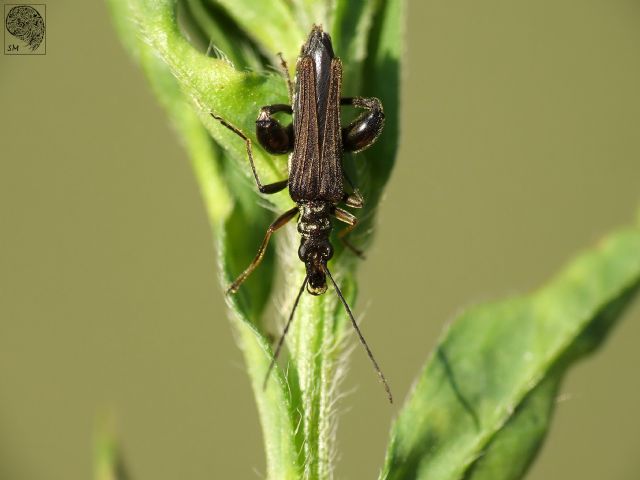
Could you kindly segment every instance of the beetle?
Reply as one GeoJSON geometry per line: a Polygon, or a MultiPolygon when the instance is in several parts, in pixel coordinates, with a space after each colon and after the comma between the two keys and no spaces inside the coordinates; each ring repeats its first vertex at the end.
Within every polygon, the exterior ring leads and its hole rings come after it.
{"type": "Polygon", "coordinates": [[[229,287],[226,293],[233,294],[262,261],[272,234],[298,215],[298,232],[302,235],[297,257],[305,264],[306,274],[285,327],[276,347],[272,361],[265,377],[265,385],[278,357],[301,296],[305,289],[312,295],[320,295],[326,292],[328,277],[345,309],[386,391],[388,398],[392,404],[392,395],[388,384],[357,324],[350,308],[327,266],[334,252],[330,239],[333,217],[347,225],[338,235],[343,244],[357,254],[362,254],[344,238],[358,223],[357,218],[349,212],[338,206],[342,203],[351,208],[363,208],[364,201],[357,189],[352,186],[353,194],[346,193],[343,182],[351,183],[345,175],[342,164],[343,152],[359,152],[373,144],[382,131],[384,124],[384,110],[378,98],[341,97],[343,63],[334,53],[330,36],[317,24],[312,29],[298,57],[294,83],[288,76],[288,69],[284,58],[280,56],[293,105],[277,104],[262,107],[256,121],[256,137],[265,150],[272,154],[289,154],[288,179],[265,185],[261,182],[254,163],[251,141],[246,134],[220,116],[212,113],[213,117],[244,140],[252,172],[259,191],[264,194],[272,194],[288,188],[290,196],[296,205],[282,214],[270,225],[254,259],[229,287]],[[363,113],[347,126],[341,127],[340,106],[351,106],[364,109],[363,113]],[[274,116],[277,112],[293,115],[293,122],[285,127],[274,116]]]}

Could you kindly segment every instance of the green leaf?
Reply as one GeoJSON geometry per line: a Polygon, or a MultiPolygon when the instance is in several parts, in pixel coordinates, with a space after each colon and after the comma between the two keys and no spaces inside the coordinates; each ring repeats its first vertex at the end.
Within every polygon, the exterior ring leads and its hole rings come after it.
{"type": "Polygon", "coordinates": [[[336,5],[333,18],[333,22],[331,31],[334,48],[338,51],[347,53],[351,61],[344,65],[344,92],[351,92],[355,95],[362,95],[361,84],[363,72],[362,65],[369,53],[367,48],[374,15],[380,7],[380,1],[355,2],[346,0],[339,0],[336,5]]]}
{"type": "Polygon", "coordinates": [[[94,452],[94,480],[130,480],[131,478],[126,469],[121,452],[115,437],[112,416],[108,416],[100,420],[96,433],[94,452]]]}
{"type": "Polygon", "coordinates": [[[246,36],[252,38],[254,42],[262,48],[264,54],[275,60],[275,55],[280,52],[288,59],[295,59],[301,43],[308,32],[308,28],[301,28],[295,18],[294,13],[288,3],[283,0],[271,0],[267,2],[257,2],[253,0],[216,0],[215,3],[221,5],[243,30],[246,36]]]}
{"type": "Polygon", "coordinates": [[[547,285],[531,295],[471,309],[456,320],[446,333],[425,368],[393,427],[383,475],[384,479],[454,480],[513,480],[521,478],[537,452],[547,430],[559,384],[564,373],[571,364],[600,345],[640,286],[640,228],[624,229],[608,237],[595,249],[581,255],[547,285]]]}
{"type": "MultiPolygon", "coordinates": [[[[160,59],[156,50],[144,35],[136,31],[137,24],[127,23],[127,19],[135,19],[135,5],[113,0],[111,6],[119,28],[127,46],[138,59],[146,74],[154,91],[168,113],[181,136],[190,155],[193,167],[199,181],[212,224],[215,225],[221,246],[219,250],[223,265],[245,263],[247,258],[246,248],[230,251],[224,247],[227,229],[223,227],[236,224],[239,216],[247,222],[243,227],[243,234],[233,237],[242,240],[245,232],[261,235],[264,230],[257,232],[267,219],[267,213],[258,207],[253,199],[241,198],[232,198],[228,184],[242,183],[242,178],[232,170],[226,179],[221,149],[211,141],[210,134],[204,127],[198,114],[198,109],[193,108],[193,88],[185,93],[185,86],[178,81],[167,64],[160,59]]],[[[288,396],[280,373],[276,374],[280,388],[272,388],[264,392],[261,385],[270,358],[264,353],[270,349],[267,340],[252,324],[258,321],[260,311],[265,305],[268,293],[263,286],[269,285],[273,271],[268,262],[258,274],[256,280],[261,276],[267,281],[255,281],[250,284],[253,301],[243,309],[237,308],[232,318],[244,354],[248,364],[265,434],[265,445],[269,478],[298,479],[297,456],[293,436],[294,428],[288,396]]],[[[237,107],[237,99],[231,99],[233,104],[229,108],[237,107]]],[[[149,20],[158,20],[150,15],[149,20]]],[[[185,65],[179,68],[189,68],[185,65]]]]}
{"type": "Polygon", "coordinates": [[[182,23],[185,28],[186,33],[201,50],[206,52],[214,49],[229,60],[239,70],[253,69],[258,70],[262,69],[260,54],[256,52],[254,43],[246,37],[237,25],[231,20],[222,7],[206,0],[183,0],[182,5],[182,23]]]}

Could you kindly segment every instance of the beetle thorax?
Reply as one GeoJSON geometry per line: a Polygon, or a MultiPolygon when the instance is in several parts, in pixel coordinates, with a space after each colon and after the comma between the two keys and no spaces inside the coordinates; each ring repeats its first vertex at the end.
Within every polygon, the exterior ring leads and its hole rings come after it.
{"type": "Polygon", "coordinates": [[[315,239],[319,240],[328,238],[332,228],[330,217],[333,206],[332,203],[320,201],[307,202],[299,203],[300,215],[298,225],[298,231],[304,239],[315,239]]]}

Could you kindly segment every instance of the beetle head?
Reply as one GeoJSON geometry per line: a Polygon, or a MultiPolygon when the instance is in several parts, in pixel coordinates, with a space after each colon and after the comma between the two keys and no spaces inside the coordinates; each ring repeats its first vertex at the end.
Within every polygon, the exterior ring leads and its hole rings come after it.
{"type": "Polygon", "coordinates": [[[307,286],[307,291],[313,295],[322,295],[327,289],[325,270],[327,262],[333,257],[333,248],[327,239],[321,241],[313,241],[307,240],[302,242],[298,252],[300,260],[304,262],[306,269],[308,281],[307,286]]]}

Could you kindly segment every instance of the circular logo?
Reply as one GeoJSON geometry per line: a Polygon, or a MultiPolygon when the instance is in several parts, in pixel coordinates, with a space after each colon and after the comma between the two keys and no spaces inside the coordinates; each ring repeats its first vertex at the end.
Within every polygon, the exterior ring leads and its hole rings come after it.
{"type": "Polygon", "coordinates": [[[38,11],[32,7],[27,5],[13,6],[9,11],[6,18],[6,28],[9,33],[26,43],[33,52],[39,47],[44,37],[45,29],[45,25],[44,20],[38,11]]]}

